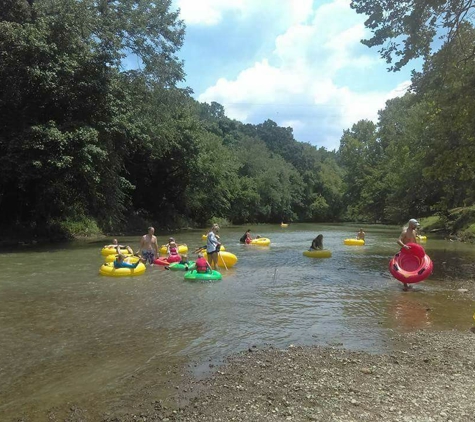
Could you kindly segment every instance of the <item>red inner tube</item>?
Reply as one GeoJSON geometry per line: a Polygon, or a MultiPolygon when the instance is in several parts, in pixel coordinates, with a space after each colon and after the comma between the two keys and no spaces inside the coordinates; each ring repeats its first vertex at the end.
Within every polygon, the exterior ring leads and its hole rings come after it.
{"type": "Polygon", "coordinates": [[[156,265],[168,266],[170,264],[165,258],[161,259],[163,258],[158,258],[156,259],[155,259],[153,263],[156,265]]]}
{"type": "Polygon", "coordinates": [[[432,272],[433,268],[433,264],[429,256],[426,254],[424,249],[421,245],[413,243],[409,243],[410,249],[401,248],[401,251],[394,256],[389,263],[389,270],[396,279],[404,283],[415,283],[425,280],[432,272]]]}

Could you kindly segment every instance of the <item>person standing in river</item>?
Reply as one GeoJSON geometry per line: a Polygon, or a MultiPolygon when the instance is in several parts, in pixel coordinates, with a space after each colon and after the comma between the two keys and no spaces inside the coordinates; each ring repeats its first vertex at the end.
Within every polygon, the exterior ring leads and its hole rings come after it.
{"type": "MultiPolygon", "coordinates": [[[[408,250],[411,248],[406,244],[411,243],[416,243],[416,232],[418,225],[419,227],[419,222],[415,219],[410,219],[406,228],[405,226],[397,242],[400,247],[408,250]]],[[[406,291],[408,290],[408,283],[403,283],[404,285],[403,290],[406,291]]]]}
{"type": "Polygon", "coordinates": [[[219,228],[218,224],[213,224],[211,230],[207,236],[207,247],[206,245],[207,253],[207,259],[210,266],[215,271],[218,263],[218,254],[220,250],[221,245],[219,237],[217,234],[219,228]]]}
{"type": "Polygon", "coordinates": [[[140,243],[140,247],[142,258],[144,258],[149,264],[153,264],[154,260],[158,257],[159,254],[156,235],[154,237],[154,227],[148,227],[148,233],[142,236],[140,243]]]}
{"type": "Polygon", "coordinates": [[[361,227],[358,233],[357,231],[356,239],[359,240],[363,240],[364,242],[365,238],[365,233],[361,227]]]}

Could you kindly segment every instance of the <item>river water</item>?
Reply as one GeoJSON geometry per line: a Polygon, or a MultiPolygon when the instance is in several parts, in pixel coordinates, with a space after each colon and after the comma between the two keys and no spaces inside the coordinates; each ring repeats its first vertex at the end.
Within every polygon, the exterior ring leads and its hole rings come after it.
{"type": "MultiPolygon", "coordinates": [[[[475,248],[471,245],[443,240],[430,235],[424,246],[434,262],[434,275],[408,292],[402,292],[401,284],[391,277],[388,270],[389,259],[398,249],[396,242],[401,228],[393,226],[364,226],[368,239],[364,247],[344,246],[343,239],[354,236],[359,227],[352,225],[295,224],[285,228],[269,225],[250,226],[252,233],[271,238],[271,247],[240,245],[238,240],[247,227],[225,228],[219,233],[227,251],[237,254],[239,260],[234,268],[222,271],[223,281],[211,283],[186,283],[181,272],[166,271],[161,267],[149,267],[143,276],[120,278],[98,276],[98,270],[103,260],[100,253],[104,240],[0,252],[0,420],[15,420],[23,415],[27,419],[40,420],[77,403],[86,403],[98,412],[120,410],[125,403],[133,407],[134,394],[146,386],[152,397],[158,398],[165,393],[165,386],[179,379],[188,363],[197,376],[225,357],[253,346],[332,345],[373,352],[390,351],[393,332],[426,328],[436,330],[454,329],[467,330],[472,326],[473,301],[456,290],[472,278],[467,266],[475,260],[475,248]],[[324,246],[332,251],[332,259],[315,259],[304,257],[302,253],[318,233],[324,234],[324,246]]],[[[203,244],[199,230],[172,233],[179,243],[186,243],[191,250],[203,244]]],[[[138,237],[125,237],[118,240],[138,249],[138,237]]],[[[158,233],[159,242],[164,244],[169,234],[158,233]]]]}

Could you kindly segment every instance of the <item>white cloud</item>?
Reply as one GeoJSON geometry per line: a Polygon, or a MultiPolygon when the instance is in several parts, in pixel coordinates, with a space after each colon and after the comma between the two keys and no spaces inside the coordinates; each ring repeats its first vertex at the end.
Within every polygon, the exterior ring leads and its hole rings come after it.
{"type": "MultiPolygon", "coordinates": [[[[385,100],[403,94],[407,85],[386,89],[370,80],[359,81],[351,76],[357,72],[360,78],[371,77],[366,74],[377,68],[379,72],[386,73],[377,52],[363,49],[359,41],[366,36],[363,18],[350,9],[348,0],[335,0],[311,11],[312,1],[290,2],[294,14],[288,18],[287,29],[275,38],[275,49],[270,57],[264,57],[252,66],[242,70],[232,79],[223,77],[199,95],[198,100],[204,102],[216,101],[224,106],[229,117],[245,122],[258,123],[269,118],[284,126],[292,126],[297,140],[319,144],[332,149],[337,147],[343,130],[348,128],[362,118],[376,121],[378,110],[384,108],[385,100]]],[[[251,11],[250,0],[241,0],[243,14],[251,11]]],[[[226,2],[230,6],[238,2],[226,2]]]]}
{"type": "Polygon", "coordinates": [[[212,26],[221,23],[226,13],[236,13],[244,19],[250,16],[263,13],[269,16],[272,23],[272,16],[277,15],[283,17],[290,24],[305,22],[312,14],[313,0],[288,0],[282,1],[268,0],[174,0],[174,7],[181,10],[180,17],[185,20],[187,25],[199,25],[212,26]]]}
{"type": "Polygon", "coordinates": [[[243,11],[245,0],[176,0],[176,7],[181,9],[180,17],[185,21],[187,25],[215,25],[221,22],[224,13],[231,11],[243,11]]]}

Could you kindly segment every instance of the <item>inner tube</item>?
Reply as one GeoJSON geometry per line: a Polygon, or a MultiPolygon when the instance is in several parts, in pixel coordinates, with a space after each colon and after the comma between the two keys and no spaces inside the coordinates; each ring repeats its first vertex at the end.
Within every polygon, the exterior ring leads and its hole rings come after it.
{"type": "Polygon", "coordinates": [[[330,250],[322,249],[324,250],[308,250],[303,252],[303,255],[307,257],[316,258],[329,258],[333,255],[332,254],[330,250]]]}
{"type": "Polygon", "coordinates": [[[271,242],[270,239],[261,237],[261,238],[256,239],[252,239],[249,244],[254,245],[265,246],[269,246],[271,242]]]}
{"type": "MultiPolygon", "coordinates": [[[[238,260],[237,256],[229,252],[224,252],[220,251],[219,253],[218,251],[218,266],[222,267],[223,268],[230,268],[234,266],[237,262],[238,260]]],[[[206,259],[207,257],[207,253],[203,251],[203,255],[206,259]]]]}
{"type": "Polygon", "coordinates": [[[203,234],[205,235],[202,235],[202,240],[207,240],[207,234],[203,234]]]}
{"type": "MultiPolygon", "coordinates": [[[[110,255],[105,256],[105,262],[114,262],[118,256],[119,255],[114,254],[110,254],[110,255]]],[[[131,259],[134,258],[134,255],[131,255],[127,253],[128,254],[123,254],[124,256],[130,260],[131,259]]],[[[132,261],[128,261],[130,262],[132,261]]]]}
{"type": "Polygon", "coordinates": [[[416,237],[416,241],[420,243],[422,242],[426,242],[427,240],[427,236],[423,235],[417,235],[416,237]]]}
{"type": "Polygon", "coordinates": [[[170,263],[167,259],[162,257],[163,258],[156,258],[153,262],[153,264],[157,265],[168,266],[170,263]]]}
{"type": "Polygon", "coordinates": [[[179,255],[171,255],[166,258],[165,258],[169,263],[173,263],[180,262],[181,260],[181,256],[179,255]]]}
{"type": "MultiPolygon", "coordinates": [[[[101,254],[104,256],[112,255],[116,255],[117,254],[117,250],[116,248],[108,247],[110,248],[105,247],[103,249],[102,247],[101,254]]],[[[120,248],[120,253],[126,255],[130,255],[129,251],[127,249],[123,248],[121,250],[120,248]]]]}
{"type": "Polygon", "coordinates": [[[135,276],[140,275],[144,273],[146,269],[145,265],[141,262],[135,269],[129,268],[114,268],[113,262],[103,264],[100,268],[99,273],[104,276],[118,277],[131,276],[135,276]]]}
{"type": "Polygon", "coordinates": [[[283,228],[287,228],[288,227],[288,223],[281,223],[281,227],[283,228]]]}
{"type": "MultiPolygon", "coordinates": [[[[187,245],[179,245],[178,248],[178,253],[181,254],[186,254],[188,253],[188,249],[187,245]]],[[[160,254],[162,255],[166,255],[167,253],[167,245],[162,245],[159,251],[160,254]]]]}
{"type": "Polygon", "coordinates": [[[365,245],[365,241],[362,239],[358,239],[348,238],[350,239],[345,239],[344,242],[345,245],[354,246],[361,246],[365,245]]]}
{"type": "Polygon", "coordinates": [[[181,264],[180,262],[173,263],[169,265],[169,269],[175,271],[190,271],[195,269],[195,261],[189,261],[188,266],[185,266],[185,264],[181,264]]]}
{"type": "Polygon", "coordinates": [[[389,271],[396,279],[404,283],[417,283],[426,279],[433,272],[433,262],[427,254],[422,246],[415,243],[409,243],[406,245],[411,246],[409,250],[403,248],[389,261],[389,271]]]}
{"type": "Polygon", "coordinates": [[[210,272],[203,273],[199,273],[195,270],[191,271],[189,271],[185,273],[184,278],[186,280],[192,280],[190,281],[197,280],[206,281],[221,280],[222,276],[220,272],[214,270],[210,272]]]}

